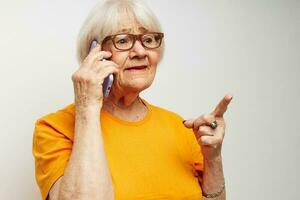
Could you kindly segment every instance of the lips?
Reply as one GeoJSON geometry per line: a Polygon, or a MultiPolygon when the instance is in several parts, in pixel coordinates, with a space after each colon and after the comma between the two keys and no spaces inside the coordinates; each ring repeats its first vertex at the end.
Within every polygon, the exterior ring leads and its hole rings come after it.
{"type": "Polygon", "coordinates": [[[137,66],[131,66],[125,69],[126,70],[141,70],[147,68],[147,65],[139,65],[137,66]]]}

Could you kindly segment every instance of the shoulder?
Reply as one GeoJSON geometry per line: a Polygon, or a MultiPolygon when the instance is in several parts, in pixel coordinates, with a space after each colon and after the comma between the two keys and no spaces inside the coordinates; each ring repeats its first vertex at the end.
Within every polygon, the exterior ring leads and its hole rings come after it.
{"type": "Polygon", "coordinates": [[[75,107],[73,103],[59,109],[58,110],[47,114],[43,116],[36,120],[37,124],[39,122],[47,122],[51,123],[52,122],[59,121],[60,119],[71,118],[75,116],[75,107]]]}
{"type": "Polygon", "coordinates": [[[74,103],[70,104],[66,106],[57,110],[57,111],[49,113],[43,116],[36,120],[35,125],[35,132],[37,132],[40,130],[49,130],[50,132],[50,129],[56,132],[61,133],[67,136],[68,136],[72,135],[74,127],[75,115],[75,107],[74,103]]]}
{"type": "Polygon", "coordinates": [[[159,106],[155,105],[152,104],[146,101],[146,102],[150,108],[153,114],[157,116],[156,117],[158,116],[170,119],[170,120],[174,120],[174,121],[182,123],[183,119],[184,120],[180,114],[176,113],[176,112],[159,106]]]}

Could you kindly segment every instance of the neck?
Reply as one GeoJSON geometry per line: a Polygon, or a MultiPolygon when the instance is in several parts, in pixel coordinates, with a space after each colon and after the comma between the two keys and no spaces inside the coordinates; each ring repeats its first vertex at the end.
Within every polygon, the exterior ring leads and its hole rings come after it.
{"type": "Polygon", "coordinates": [[[137,121],[142,119],[147,113],[147,109],[146,107],[140,99],[139,94],[140,93],[128,93],[125,95],[112,90],[110,94],[106,99],[105,97],[103,104],[103,108],[112,114],[122,119],[129,121],[137,121]]]}
{"type": "Polygon", "coordinates": [[[111,91],[111,93],[108,97],[104,99],[104,105],[111,104],[112,104],[123,110],[129,110],[133,108],[139,101],[139,94],[137,93],[128,93],[125,95],[116,92],[111,91]]]}

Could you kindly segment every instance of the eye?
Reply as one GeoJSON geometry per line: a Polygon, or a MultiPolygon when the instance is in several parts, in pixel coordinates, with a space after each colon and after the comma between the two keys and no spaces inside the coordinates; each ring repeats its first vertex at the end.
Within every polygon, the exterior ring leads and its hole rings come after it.
{"type": "Polygon", "coordinates": [[[128,43],[128,39],[124,38],[120,39],[117,39],[116,42],[118,44],[124,44],[128,43]]]}
{"type": "Polygon", "coordinates": [[[145,37],[147,38],[144,38],[143,42],[146,43],[152,43],[153,41],[154,40],[150,37],[145,37]]]}

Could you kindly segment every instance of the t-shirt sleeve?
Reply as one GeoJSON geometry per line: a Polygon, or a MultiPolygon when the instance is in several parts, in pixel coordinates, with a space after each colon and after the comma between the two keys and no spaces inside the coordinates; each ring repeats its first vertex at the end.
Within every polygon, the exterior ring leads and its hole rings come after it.
{"type": "Polygon", "coordinates": [[[183,125],[184,126],[183,129],[184,132],[186,137],[188,146],[190,153],[192,161],[193,169],[194,170],[198,172],[204,171],[203,170],[203,156],[201,151],[201,147],[196,138],[194,133],[192,129],[189,129],[187,128],[183,125]]]}
{"type": "Polygon", "coordinates": [[[184,143],[181,143],[186,145],[186,147],[188,154],[187,154],[189,162],[191,163],[193,172],[195,176],[197,176],[202,173],[204,168],[203,161],[203,155],[201,149],[201,147],[197,140],[195,135],[192,129],[186,128],[182,123],[183,119],[181,116],[177,115],[177,122],[179,126],[178,128],[183,137],[184,143]]]}
{"type": "Polygon", "coordinates": [[[186,136],[191,156],[193,168],[193,172],[195,176],[199,176],[203,171],[204,167],[203,162],[203,155],[202,153],[200,144],[198,142],[192,129],[189,129],[185,127],[183,128],[186,136]]]}
{"type": "Polygon", "coordinates": [[[57,179],[63,175],[66,166],[72,149],[72,141],[61,132],[63,130],[62,127],[54,123],[50,120],[40,119],[36,121],[35,126],[33,137],[33,145],[32,152],[35,159],[35,177],[41,193],[42,195],[42,199],[45,200],[47,197],[50,189],[57,179]]]}

